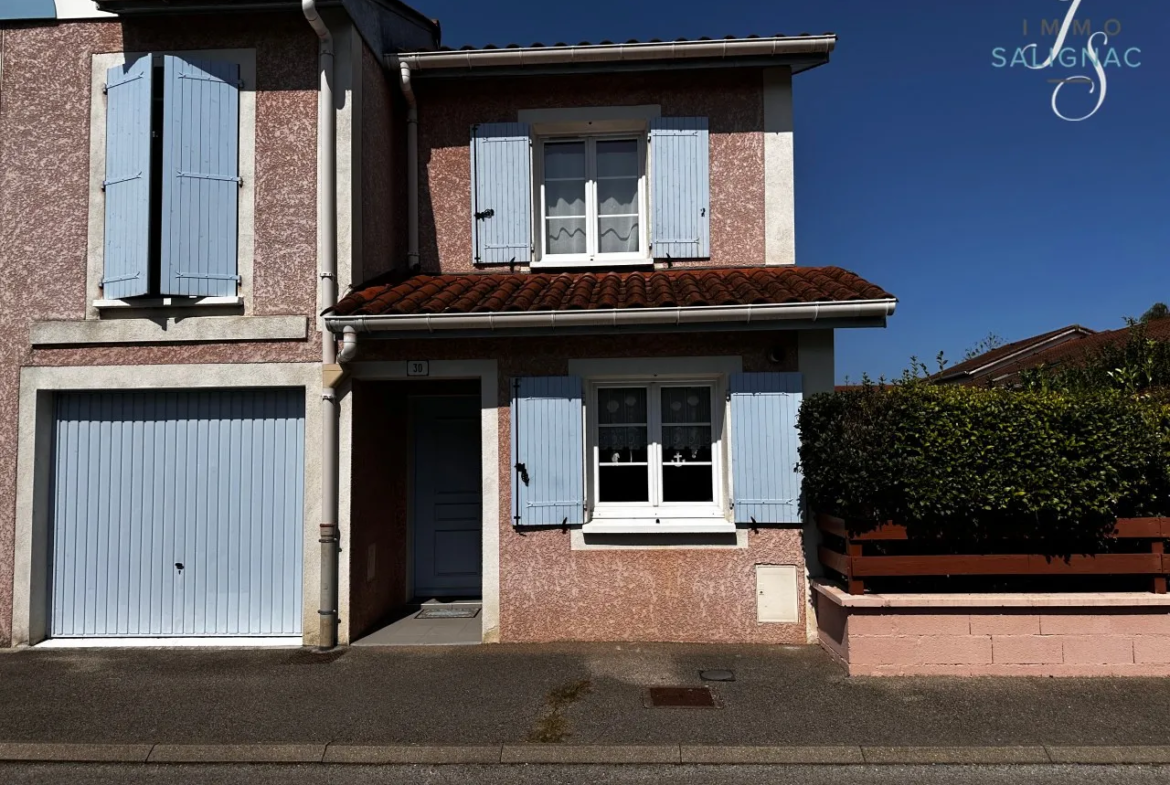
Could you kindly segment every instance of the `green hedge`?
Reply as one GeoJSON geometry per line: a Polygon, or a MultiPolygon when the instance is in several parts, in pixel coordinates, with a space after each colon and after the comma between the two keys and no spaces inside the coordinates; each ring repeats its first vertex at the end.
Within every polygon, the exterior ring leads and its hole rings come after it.
{"type": "Polygon", "coordinates": [[[805,501],[813,510],[845,516],[854,532],[868,529],[874,521],[892,519],[907,525],[913,537],[939,538],[958,543],[1009,537],[1025,538],[1058,554],[1090,548],[1110,531],[1116,517],[1170,514],[1170,416],[1165,405],[1109,392],[1077,393],[1025,392],[909,384],[889,386],[869,385],[854,391],[813,395],[803,404],[798,421],[805,501]]]}

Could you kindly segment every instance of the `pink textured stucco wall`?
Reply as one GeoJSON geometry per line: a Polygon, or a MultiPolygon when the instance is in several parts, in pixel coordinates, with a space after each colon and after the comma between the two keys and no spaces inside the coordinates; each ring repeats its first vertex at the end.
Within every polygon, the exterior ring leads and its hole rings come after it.
{"type": "Polygon", "coordinates": [[[163,17],[130,21],[94,21],[23,25],[2,29],[4,62],[0,94],[0,271],[6,283],[0,290],[0,443],[7,447],[0,451],[0,646],[10,645],[19,369],[27,365],[313,361],[319,357],[319,340],[213,345],[102,346],[31,350],[28,331],[32,321],[85,318],[92,55],[99,53],[239,48],[255,48],[257,72],[253,313],[312,315],[316,305],[316,42],[299,13],[236,17],[226,26],[219,17],[163,17]]]}
{"type": "Polygon", "coordinates": [[[939,609],[842,607],[818,594],[816,604],[820,644],[854,676],[954,675],[959,676],[1170,676],[1170,607],[1106,607],[951,608],[939,609]]]}
{"type": "Polygon", "coordinates": [[[556,530],[517,532],[511,525],[510,387],[513,376],[566,374],[568,359],[578,358],[740,355],[746,371],[795,370],[797,358],[795,332],[697,333],[678,334],[515,339],[415,340],[373,342],[364,345],[360,359],[464,359],[493,358],[499,360],[500,593],[502,642],[586,640],[800,643],[806,642],[802,534],[799,528],[761,528],[748,534],[747,549],[571,550],[569,534],[556,530]],[[755,567],[758,563],[798,565],[800,618],[795,625],[756,622],[755,567]],[[768,361],[768,352],[779,347],[784,359],[779,364],[768,361]]]}
{"type": "Polygon", "coordinates": [[[677,74],[586,75],[571,77],[518,77],[502,79],[418,80],[420,159],[420,252],[423,271],[462,272],[472,270],[469,143],[471,124],[487,122],[516,122],[518,110],[560,107],[661,104],[662,116],[705,116],[709,118],[711,199],[710,214],[711,258],[694,264],[734,266],[764,264],[763,80],[759,69],[715,69],[677,74]]]}

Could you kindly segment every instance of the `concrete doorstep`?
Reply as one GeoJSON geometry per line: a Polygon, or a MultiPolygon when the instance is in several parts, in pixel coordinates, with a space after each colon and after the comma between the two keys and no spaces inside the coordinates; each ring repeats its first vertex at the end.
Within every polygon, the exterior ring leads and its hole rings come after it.
{"type": "Polygon", "coordinates": [[[0,762],[137,763],[170,764],[274,764],[307,763],[384,765],[503,764],[579,764],[612,765],[628,764],[775,765],[924,765],[1084,764],[1089,765],[1170,764],[1170,746],[971,746],[967,747],[815,746],[642,745],[509,744],[497,745],[352,745],[339,743],[190,745],[180,744],[72,744],[0,742],[0,762]]]}

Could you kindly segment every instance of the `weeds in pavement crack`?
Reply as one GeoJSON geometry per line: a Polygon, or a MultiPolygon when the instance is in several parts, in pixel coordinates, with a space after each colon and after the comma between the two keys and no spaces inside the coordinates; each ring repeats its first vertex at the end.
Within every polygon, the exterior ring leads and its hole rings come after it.
{"type": "Polygon", "coordinates": [[[563,712],[570,706],[592,691],[592,684],[587,680],[577,680],[552,689],[546,697],[544,713],[534,724],[528,735],[528,742],[553,743],[563,742],[570,734],[568,721],[563,712]]]}

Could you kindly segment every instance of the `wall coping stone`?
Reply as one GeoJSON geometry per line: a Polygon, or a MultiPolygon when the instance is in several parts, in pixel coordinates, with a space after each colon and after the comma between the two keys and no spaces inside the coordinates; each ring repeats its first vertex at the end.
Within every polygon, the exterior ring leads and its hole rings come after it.
{"type": "Polygon", "coordinates": [[[1141,607],[1170,607],[1170,595],[1141,592],[1030,593],[882,594],[851,595],[832,583],[813,579],[813,589],[828,600],[841,607],[865,609],[890,608],[930,608],[953,609],[988,608],[1066,608],[1089,607],[1126,608],[1141,607]]]}

